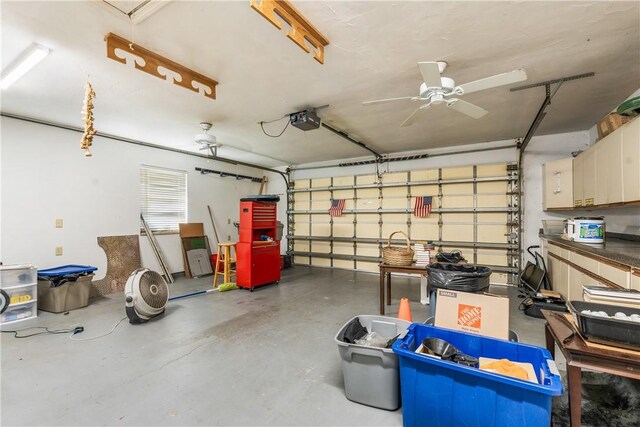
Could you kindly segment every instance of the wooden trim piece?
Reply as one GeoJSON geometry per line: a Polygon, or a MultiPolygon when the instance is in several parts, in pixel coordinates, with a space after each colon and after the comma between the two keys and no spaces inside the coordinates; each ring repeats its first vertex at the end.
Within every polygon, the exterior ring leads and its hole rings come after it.
{"type": "Polygon", "coordinates": [[[203,86],[202,91],[207,98],[216,99],[216,88],[218,82],[179,64],[117,35],[113,33],[109,33],[104,37],[107,48],[107,57],[123,64],[127,63],[127,58],[116,52],[117,49],[135,56],[134,63],[136,69],[140,70],[163,80],[167,80],[167,75],[162,74],[159,70],[159,66],[179,75],[179,81],[172,77],[173,83],[186,89],[196,92],[200,92],[200,88],[195,86],[194,83],[203,86]]]}
{"type": "Polygon", "coordinates": [[[630,272],[632,268],[631,266],[613,261],[596,254],[591,253],[568,245],[564,245],[558,242],[552,241],[548,241],[549,245],[554,245],[586,257],[608,265],[615,268],[628,272],[630,272]]]}
{"type": "Polygon", "coordinates": [[[569,207],[565,207],[547,208],[543,211],[564,211],[583,210],[587,210],[605,208],[621,207],[632,206],[640,206],[640,199],[635,201],[619,202],[607,204],[591,205],[579,206],[569,207]]]}
{"type": "Polygon", "coordinates": [[[552,253],[548,253],[548,255],[566,264],[572,268],[606,285],[609,287],[619,289],[625,289],[625,288],[598,275],[575,264],[552,253]]]}
{"type": "Polygon", "coordinates": [[[288,24],[292,28],[286,31],[286,36],[300,47],[307,53],[311,52],[305,41],[312,45],[315,49],[313,56],[319,63],[324,64],[324,47],[329,44],[329,40],[316,28],[290,3],[286,0],[250,0],[250,6],[270,22],[278,29],[282,29],[282,23],[277,19],[279,18],[288,24]]]}

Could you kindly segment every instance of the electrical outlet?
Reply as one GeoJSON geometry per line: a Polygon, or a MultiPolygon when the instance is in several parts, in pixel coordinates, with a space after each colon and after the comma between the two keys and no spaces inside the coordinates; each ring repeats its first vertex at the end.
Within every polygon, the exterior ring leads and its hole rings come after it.
{"type": "Polygon", "coordinates": [[[229,234],[227,237],[227,241],[230,241],[231,240],[231,236],[229,234]]]}
{"type": "Polygon", "coordinates": [[[63,228],[63,219],[56,219],[55,222],[55,227],[58,228],[63,228]]]}
{"type": "Polygon", "coordinates": [[[231,224],[230,218],[228,218],[227,223],[230,224],[231,224]]]}
{"type": "Polygon", "coordinates": [[[62,256],[63,254],[63,247],[59,246],[61,247],[56,247],[55,250],[55,256],[62,256]]]}

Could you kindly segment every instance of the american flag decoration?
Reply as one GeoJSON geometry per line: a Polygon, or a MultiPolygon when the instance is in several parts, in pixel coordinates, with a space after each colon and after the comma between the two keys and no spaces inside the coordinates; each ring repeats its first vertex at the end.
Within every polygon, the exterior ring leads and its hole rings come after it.
{"type": "Polygon", "coordinates": [[[428,217],[431,211],[432,196],[421,196],[416,198],[414,209],[414,216],[419,217],[428,217]]]}
{"type": "Polygon", "coordinates": [[[345,205],[345,199],[335,199],[331,200],[331,207],[328,212],[329,212],[330,216],[341,216],[343,212],[345,205]]]}

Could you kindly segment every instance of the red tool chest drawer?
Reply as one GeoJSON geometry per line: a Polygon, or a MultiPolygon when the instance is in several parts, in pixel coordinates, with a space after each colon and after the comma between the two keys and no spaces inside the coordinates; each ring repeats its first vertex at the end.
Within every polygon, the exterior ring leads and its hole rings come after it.
{"type": "Polygon", "coordinates": [[[277,204],[274,202],[256,202],[249,201],[245,202],[240,202],[240,228],[268,228],[277,226],[277,204]]]}

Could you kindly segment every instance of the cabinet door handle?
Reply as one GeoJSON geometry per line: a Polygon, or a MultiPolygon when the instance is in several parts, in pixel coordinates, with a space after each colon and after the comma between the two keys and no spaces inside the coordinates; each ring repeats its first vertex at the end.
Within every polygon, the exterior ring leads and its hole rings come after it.
{"type": "Polygon", "coordinates": [[[556,188],[553,192],[553,194],[557,194],[561,192],[561,172],[559,171],[554,171],[554,175],[556,178],[556,188]]]}

